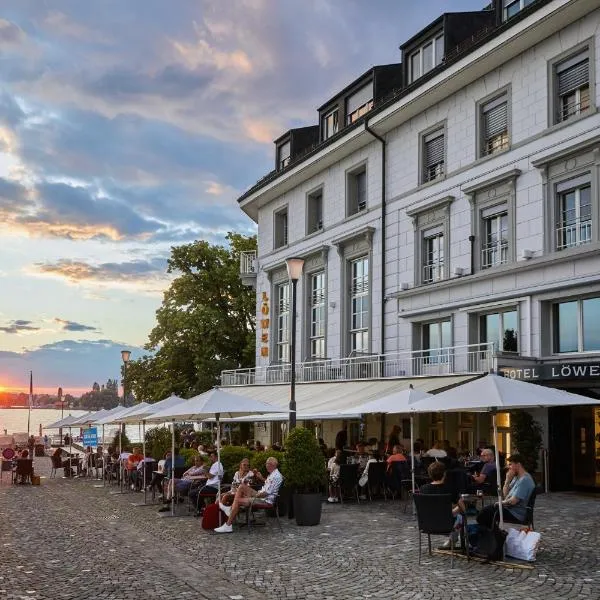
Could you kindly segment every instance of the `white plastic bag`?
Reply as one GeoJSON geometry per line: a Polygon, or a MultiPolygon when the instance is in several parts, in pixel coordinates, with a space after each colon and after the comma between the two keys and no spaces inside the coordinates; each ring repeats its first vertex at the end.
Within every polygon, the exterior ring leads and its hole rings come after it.
{"type": "Polygon", "coordinates": [[[537,532],[529,530],[517,530],[513,528],[509,528],[505,544],[505,554],[514,558],[527,561],[535,561],[538,548],[542,536],[537,532]]]}

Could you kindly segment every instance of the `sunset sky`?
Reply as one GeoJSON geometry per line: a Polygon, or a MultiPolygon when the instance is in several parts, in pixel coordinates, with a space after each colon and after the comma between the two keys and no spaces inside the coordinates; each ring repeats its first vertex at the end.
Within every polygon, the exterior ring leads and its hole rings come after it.
{"type": "Polygon", "coordinates": [[[29,369],[33,371],[35,391],[82,393],[96,381],[119,377],[121,348],[130,348],[134,358],[141,354],[168,279],[164,270],[171,246],[199,239],[220,243],[228,230],[252,234],[256,227],[237,207],[235,198],[273,167],[273,141],[287,129],[316,123],[316,108],[372,65],[400,61],[399,45],[445,11],[480,10],[485,0],[187,0],[0,0],[0,387],[27,390],[29,369]]]}

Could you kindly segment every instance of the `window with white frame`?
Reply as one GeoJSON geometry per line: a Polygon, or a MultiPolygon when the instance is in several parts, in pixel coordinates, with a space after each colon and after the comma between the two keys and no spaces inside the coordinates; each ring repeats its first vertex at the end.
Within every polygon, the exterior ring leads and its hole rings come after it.
{"type": "Polygon", "coordinates": [[[371,82],[360,89],[349,97],[346,101],[346,123],[351,124],[371,110],[373,107],[373,83],[371,82]]]}
{"type": "Polygon", "coordinates": [[[350,291],[349,314],[350,322],[349,331],[350,343],[349,348],[351,353],[367,353],[369,349],[370,296],[369,291],[369,257],[362,257],[351,261],[349,265],[350,273],[350,291]]]}
{"type": "Polygon", "coordinates": [[[452,344],[452,328],[450,319],[422,325],[422,348],[424,352],[424,357],[427,363],[448,363],[450,356],[450,348],[452,344]]]}
{"type": "Polygon", "coordinates": [[[276,330],[275,334],[276,350],[275,354],[276,360],[280,363],[288,363],[290,360],[289,334],[290,330],[290,284],[288,282],[276,285],[276,330]]]}
{"type": "Polygon", "coordinates": [[[557,251],[579,246],[585,244],[592,243],[592,225],[591,184],[590,176],[586,175],[572,180],[560,183],[556,187],[557,201],[556,246],[557,251]]]}
{"type": "Polygon", "coordinates": [[[500,96],[481,105],[480,123],[481,139],[480,144],[481,152],[481,156],[486,156],[507,149],[509,145],[508,114],[508,94],[505,92],[500,96]]]}
{"type": "Polygon", "coordinates": [[[276,249],[288,245],[288,212],[287,207],[274,213],[274,248],[276,249]]]}
{"type": "Polygon", "coordinates": [[[338,117],[339,113],[337,108],[324,115],[322,119],[322,139],[325,140],[337,133],[339,126],[338,121],[338,117]]]}
{"type": "Polygon", "coordinates": [[[445,169],[445,134],[443,127],[423,136],[422,145],[422,183],[426,183],[434,180],[444,175],[445,169]]]}
{"type": "Polygon", "coordinates": [[[445,242],[443,228],[439,227],[428,231],[423,232],[423,272],[422,279],[423,283],[431,283],[443,279],[445,271],[444,266],[445,242]]]}
{"type": "Polygon", "coordinates": [[[479,326],[481,343],[492,343],[494,351],[511,352],[518,352],[518,313],[513,307],[505,310],[487,314],[481,315],[479,326]]]}
{"type": "Polygon", "coordinates": [[[326,354],[325,342],[326,320],[326,302],[325,271],[320,271],[310,275],[310,355],[311,359],[318,359],[325,358],[326,354]]]}
{"type": "Polygon", "coordinates": [[[588,47],[572,56],[554,64],[553,68],[554,74],[554,87],[555,123],[562,122],[580,114],[591,107],[590,88],[590,53],[588,47]]]}
{"type": "Polygon", "coordinates": [[[282,169],[288,165],[290,161],[291,151],[291,142],[287,141],[281,145],[278,149],[278,170],[282,169]]]}
{"type": "Polygon", "coordinates": [[[307,199],[307,234],[315,233],[323,228],[323,191],[322,188],[308,194],[307,199]]]}
{"type": "Polygon", "coordinates": [[[527,6],[531,4],[535,0],[503,0],[503,20],[508,20],[516,15],[527,6]]]}
{"type": "Polygon", "coordinates": [[[362,166],[352,171],[347,174],[347,215],[349,216],[365,210],[367,206],[367,175],[366,166],[362,164],[362,166]]]}
{"type": "Polygon", "coordinates": [[[484,269],[508,263],[509,237],[508,213],[506,207],[502,205],[488,211],[482,211],[482,218],[483,224],[482,231],[483,235],[481,255],[481,268],[484,269]]]}
{"type": "Polygon", "coordinates": [[[600,297],[563,302],[554,304],[553,309],[553,323],[554,353],[593,352],[600,351],[600,297]]]}
{"type": "Polygon", "coordinates": [[[411,53],[409,59],[409,82],[411,83],[434,68],[442,63],[444,55],[444,35],[440,34],[424,43],[419,49],[411,53]]]}

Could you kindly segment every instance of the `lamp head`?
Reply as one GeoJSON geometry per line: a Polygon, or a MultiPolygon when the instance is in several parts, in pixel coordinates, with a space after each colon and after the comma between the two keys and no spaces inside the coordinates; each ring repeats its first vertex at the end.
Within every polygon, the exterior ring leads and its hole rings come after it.
{"type": "Polygon", "coordinates": [[[122,350],[121,353],[123,363],[127,364],[129,362],[131,353],[129,350],[122,350]]]}
{"type": "Polygon", "coordinates": [[[286,263],[288,275],[289,279],[293,281],[298,281],[302,274],[304,262],[305,262],[303,258],[294,257],[286,259],[286,263]]]}

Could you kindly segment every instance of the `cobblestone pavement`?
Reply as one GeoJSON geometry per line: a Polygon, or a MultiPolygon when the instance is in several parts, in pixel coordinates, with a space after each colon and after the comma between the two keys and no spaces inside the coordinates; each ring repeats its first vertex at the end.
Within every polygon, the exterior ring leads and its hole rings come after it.
{"type": "MultiPolygon", "coordinates": [[[[284,533],[272,527],[219,536],[201,529],[199,520],[192,518],[161,519],[155,506],[134,506],[144,495],[132,492],[114,496],[115,487],[95,487],[102,483],[92,480],[43,479],[41,487],[8,485],[5,479],[0,491],[0,598],[40,600],[85,599],[119,600],[207,598],[213,600],[301,599],[306,600],[413,599],[552,599],[567,598],[600,599],[600,497],[567,493],[537,496],[535,520],[543,541],[535,568],[526,570],[457,559],[451,570],[449,557],[425,554],[420,566],[417,562],[417,537],[413,515],[403,513],[398,501],[324,506],[321,526],[298,528],[292,520],[282,519],[284,533]]],[[[43,473],[50,468],[48,459],[36,459],[36,470],[43,473]]]]}

